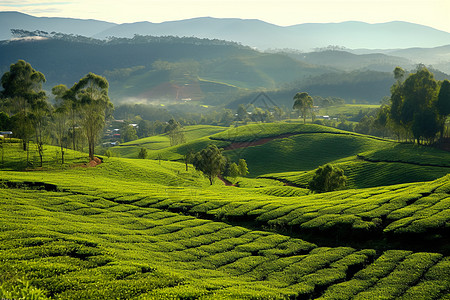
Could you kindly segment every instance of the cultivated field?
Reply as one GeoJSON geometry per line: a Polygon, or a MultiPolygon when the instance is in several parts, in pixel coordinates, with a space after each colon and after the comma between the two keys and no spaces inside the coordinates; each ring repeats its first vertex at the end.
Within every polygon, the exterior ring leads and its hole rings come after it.
{"type": "MultiPolygon", "coordinates": [[[[255,127],[238,127],[239,135],[224,131],[213,135],[214,141],[226,147],[232,144],[259,141],[259,137],[270,138],[288,135],[262,144],[227,150],[225,154],[232,158],[245,157],[254,177],[235,179],[239,186],[225,186],[219,179],[210,187],[209,181],[191,166],[186,172],[184,162],[105,157],[100,165],[88,168],[86,154],[69,151],[66,165],[60,166],[56,147],[46,146],[44,168],[28,167],[21,162],[27,158],[17,144],[5,144],[0,195],[0,298],[14,298],[20,291],[57,299],[317,299],[450,299],[450,248],[448,242],[450,230],[450,175],[446,175],[450,160],[443,152],[337,131],[319,126],[290,124],[285,126],[259,127],[264,133],[253,134],[255,127]],[[282,185],[287,181],[300,186],[306,183],[314,168],[325,162],[336,162],[348,173],[350,189],[322,194],[312,194],[305,188],[282,185]],[[280,170],[269,164],[270,159],[293,161],[280,164],[280,170]],[[281,157],[274,151],[284,145],[286,156],[281,157]],[[395,156],[398,148],[406,155],[395,156]],[[383,172],[389,172],[389,177],[380,177],[383,172]]],[[[180,159],[184,145],[150,150],[153,155],[164,153],[180,159]]],[[[209,143],[207,135],[187,143],[194,147],[209,143]]]]}

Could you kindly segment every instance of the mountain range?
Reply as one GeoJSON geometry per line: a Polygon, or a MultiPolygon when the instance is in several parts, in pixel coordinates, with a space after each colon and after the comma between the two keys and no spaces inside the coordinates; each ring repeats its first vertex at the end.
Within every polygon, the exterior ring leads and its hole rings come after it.
{"type": "Polygon", "coordinates": [[[38,30],[80,35],[102,39],[113,36],[130,38],[137,34],[142,35],[165,36],[183,36],[226,40],[241,43],[261,50],[289,48],[305,51],[310,51],[315,48],[336,45],[352,49],[364,48],[369,49],[390,49],[420,47],[436,47],[450,44],[450,33],[425,26],[401,21],[373,24],[352,21],[339,23],[307,23],[284,27],[257,20],[225,18],[225,19],[206,17],[158,23],[142,22],[118,24],[101,21],[59,18],[35,17],[17,12],[0,12],[0,40],[6,40],[12,38],[10,29],[38,30]]]}

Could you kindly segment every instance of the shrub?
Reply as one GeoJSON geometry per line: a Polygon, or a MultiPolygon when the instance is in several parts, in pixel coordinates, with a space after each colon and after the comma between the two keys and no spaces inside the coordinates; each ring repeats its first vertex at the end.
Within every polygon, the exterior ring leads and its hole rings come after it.
{"type": "Polygon", "coordinates": [[[322,166],[317,169],[313,178],[309,183],[309,187],[312,191],[321,193],[322,192],[328,192],[337,190],[341,189],[345,186],[347,178],[344,174],[344,171],[338,167],[332,166],[331,164],[327,164],[322,166]]]}

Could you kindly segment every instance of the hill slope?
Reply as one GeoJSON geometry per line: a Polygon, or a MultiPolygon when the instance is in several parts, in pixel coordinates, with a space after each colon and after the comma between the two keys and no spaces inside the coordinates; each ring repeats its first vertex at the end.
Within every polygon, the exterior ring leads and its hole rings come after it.
{"type": "Polygon", "coordinates": [[[298,80],[307,76],[314,76],[329,72],[329,68],[310,65],[279,54],[264,54],[238,44],[215,40],[203,40],[195,38],[156,37],[136,37],[132,39],[117,39],[107,42],[79,37],[64,36],[64,37],[33,41],[13,41],[0,43],[0,50],[3,54],[0,59],[0,71],[6,72],[11,64],[22,58],[32,64],[34,68],[44,73],[47,79],[46,87],[49,91],[53,85],[62,84],[71,85],[89,72],[105,75],[110,82],[111,96],[116,101],[133,98],[155,101],[166,98],[178,101],[183,98],[201,99],[211,94],[210,98],[218,97],[222,94],[232,93],[241,88],[275,88],[287,81],[298,80]]]}
{"type": "Polygon", "coordinates": [[[2,294],[22,286],[15,278],[22,277],[47,296],[68,299],[93,298],[197,298],[201,299],[240,298],[284,299],[289,298],[367,298],[444,299],[450,292],[448,245],[448,176],[434,182],[400,185],[373,189],[353,190],[298,197],[277,197],[255,193],[259,188],[226,187],[219,183],[209,187],[206,179],[191,169],[186,172],[183,164],[174,162],[156,162],[147,160],[105,159],[104,163],[94,168],[19,172],[2,170],[0,222],[2,294]],[[427,237],[427,243],[410,243],[427,237]],[[317,243],[308,242],[314,236],[317,243]]]}

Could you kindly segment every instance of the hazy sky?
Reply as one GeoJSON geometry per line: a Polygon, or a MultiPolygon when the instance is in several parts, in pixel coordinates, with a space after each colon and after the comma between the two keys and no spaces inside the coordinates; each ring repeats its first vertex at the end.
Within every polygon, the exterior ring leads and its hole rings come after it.
{"type": "Polygon", "coordinates": [[[40,1],[34,0],[0,0],[0,11],[18,11],[36,16],[61,17],[66,17],[103,20],[118,23],[127,23],[141,21],[160,22],[206,16],[224,18],[260,19],[267,22],[283,26],[304,23],[317,23],[351,21],[362,21],[370,23],[377,23],[397,20],[411,22],[425,25],[450,32],[450,0],[306,0],[79,0],[73,1],[55,0],[40,1]]]}

